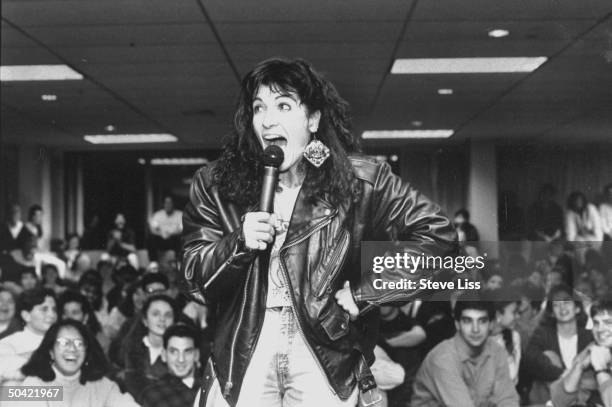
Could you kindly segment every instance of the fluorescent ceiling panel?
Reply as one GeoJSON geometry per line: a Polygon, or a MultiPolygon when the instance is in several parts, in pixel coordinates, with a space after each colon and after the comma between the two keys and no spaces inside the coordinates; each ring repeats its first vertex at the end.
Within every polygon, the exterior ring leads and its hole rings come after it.
{"type": "Polygon", "coordinates": [[[426,139],[447,138],[453,135],[454,131],[450,129],[430,129],[426,130],[372,130],[364,131],[362,135],[362,139],[426,139]]]}
{"type": "Polygon", "coordinates": [[[433,58],[411,59],[396,59],[391,69],[391,74],[449,74],[472,73],[508,73],[531,72],[536,69],[548,59],[544,57],[486,57],[484,58],[433,58]]]}
{"type": "Polygon", "coordinates": [[[83,75],[66,65],[9,65],[7,66],[0,66],[0,81],[4,82],[13,81],[46,81],[69,80],[83,80],[83,75]]]}
{"type": "Polygon", "coordinates": [[[90,143],[95,144],[128,144],[151,143],[161,143],[176,142],[177,138],[173,135],[169,134],[114,134],[110,135],[85,135],[84,139],[90,143]]]}
{"type": "Polygon", "coordinates": [[[169,166],[192,165],[204,165],[210,162],[205,158],[191,157],[178,157],[176,158],[152,158],[150,161],[151,165],[158,166],[169,166]]]}

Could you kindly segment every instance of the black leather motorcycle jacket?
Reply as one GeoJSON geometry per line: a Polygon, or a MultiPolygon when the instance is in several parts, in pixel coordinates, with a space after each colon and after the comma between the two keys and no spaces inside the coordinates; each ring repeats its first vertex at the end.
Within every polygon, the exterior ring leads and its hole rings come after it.
{"type": "MultiPolygon", "coordinates": [[[[360,284],[369,284],[360,278],[360,245],[362,240],[405,240],[431,242],[450,250],[454,245],[456,235],[450,222],[437,206],[392,172],[389,165],[364,157],[351,157],[355,174],[362,187],[362,195],[358,202],[338,207],[320,198],[315,204],[306,201],[302,190],[298,195],[284,244],[280,250],[280,266],[289,284],[293,307],[302,333],[333,390],[343,399],[349,398],[356,384],[354,369],[363,354],[370,364],[373,360],[372,350],[377,336],[378,312],[364,313],[355,321],[349,321],[349,315],[335,302],[334,293],[349,279],[353,293],[358,292],[360,284]]],[[[268,256],[263,252],[244,251],[240,219],[243,214],[257,208],[242,208],[222,200],[212,181],[214,162],[195,173],[190,192],[190,200],[183,213],[183,240],[182,271],[192,295],[214,305],[217,323],[212,354],[214,372],[229,404],[234,406],[237,402],[243,377],[255,348],[262,325],[266,307],[268,256]]],[[[407,274],[406,278],[424,278],[419,273],[407,274]]]]}

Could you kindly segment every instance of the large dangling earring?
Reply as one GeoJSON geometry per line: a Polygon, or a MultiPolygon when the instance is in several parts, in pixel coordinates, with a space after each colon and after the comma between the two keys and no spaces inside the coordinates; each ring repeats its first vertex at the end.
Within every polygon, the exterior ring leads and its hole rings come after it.
{"type": "Polygon", "coordinates": [[[304,151],[303,156],[313,165],[318,168],[323,164],[330,155],[330,150],[326,145],[316,138],[316,133],[314,133],[313,138],[306,147],[304,151]]]}

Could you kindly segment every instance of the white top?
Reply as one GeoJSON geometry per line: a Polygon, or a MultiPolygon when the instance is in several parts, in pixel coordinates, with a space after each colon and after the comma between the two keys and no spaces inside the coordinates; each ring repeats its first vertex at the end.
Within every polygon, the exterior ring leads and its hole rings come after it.
{"type": "Polygon", "coordinates": [[[21,231],[24,225],[25,224],[21,221],[17,221],[15,225],[14,226],[10,226],[9,224],[9,229],[13,239],[16,239],[21,231]]]}
{"type": "Polygon", "coordinates": [[[520,361],[522,356],[521,349],[521,339],[519,334],[516,330],[512,330],[512,337],[513,349],[512,354],[508,353],[503,337],[502,333],[495,335],[491,335],[491,338],[498,344],[506,351],[509,369],[510,377],[515,385],[518,383],[518,376],[520,361]]]}
{"type": "Polygon", "coordinates": [[[122,393],[116,383],[105,377],[96,381],[88,381],[83,385],[79,383],[80,372],[72,376],[64,376],[55,369],[56,378],[50,382],[46,382],[37,377],[29,376],[23,382],[23,386],[61,386],[63,394],[63,400],[54,402],[45,400],[29,401],[18,401],[6,404],[7,406],[16,407],[85,407],[140,407],[129,393],[122,393]]]}
{"type": "Polygon", "coordinates": [[[182,379],[182,381],[187,387],[191,389],[192,388],[195,381],[195,379],[193,375],[192,375],[182,379]]]}
{"type": "Polygon", "coordinates": [[[572,363],[577,354],[578,335],[575,334],[568,338],[562,337],[561,335],[557,334],[561,355],[562,360],[566,368],[570,368],[572,365],[572,363]]]}
{"type": "Polygon", "coordinates": [[[153,214],[149,222],[150,229],[153,234],[158,235],[165,239],[166,239],[174,235],[179,235],[182,231],[182,211],[178,210],[174,210],[169,216],[165,210],[160,210],[153,214]]]}
{"type": "Polygon", "coordinates": [[[565,225],[566,229],[566,239],[569,241],[574,241],[599,242],[603,241],[603,233],[601,219],[597,209],[593,204],[588,204],[582,215],[570,210],[566,211],[566,221],[565,225]]]}
{"type": "Polygon", "coordinates": [[[275,239],[271,250],[268,279],[267,307],[291,306],[291,300],[283,272],[280,267],[279,260],[279,251],[284,243],[295,203],[302,185],[293,188],[283,187],[275,192],[274,205],[274,211],[279,217],[275,227],[276,231],[275,239]]]}
{"type": "Polygon", "coordinates": [[[602,203],[600,206],[600,214],[603,232],[604,233],[612,237],[612,204],[608,203],[602,203]]]}
{"type": "Polygon", "coordinates": [[[148,335],[145,335],[142,341],[147,348],[149,353],[150,359],[149,361],[151,366],[152,365],[154,364],[158,357],[160,357],[163,351],[163,346],[161,347],[153,347],[150,342],[148,335]]]}
{"type": "Polygon", "coordinates": [[[31,355],[38,347],[42,341],[43,335],[37,333],[26,327],[23,331],[16,332],[0,340],[0,383],[4,385],[14,384],[18,384],[22,377],[20,371],[21,367],[27,362],[31,355]]]}

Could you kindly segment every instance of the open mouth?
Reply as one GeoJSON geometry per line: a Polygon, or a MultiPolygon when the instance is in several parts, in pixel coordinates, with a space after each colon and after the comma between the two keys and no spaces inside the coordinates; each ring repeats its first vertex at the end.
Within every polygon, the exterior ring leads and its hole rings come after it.
{"type": "Polygon", "coordinates": [[[266,145],[278,145],[278,146],[286,144],[287,141],[286,138],[280,135],[274,134],[270,134],[272,135],[264,135],[263,138],[266,145]]]}

